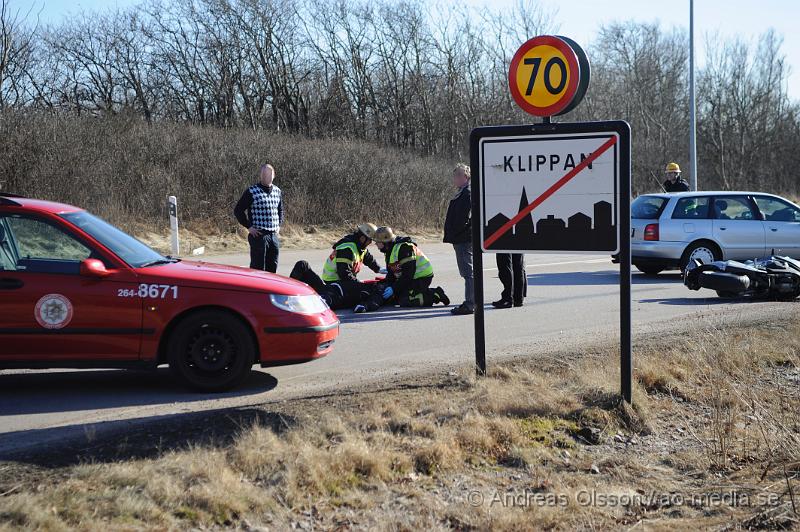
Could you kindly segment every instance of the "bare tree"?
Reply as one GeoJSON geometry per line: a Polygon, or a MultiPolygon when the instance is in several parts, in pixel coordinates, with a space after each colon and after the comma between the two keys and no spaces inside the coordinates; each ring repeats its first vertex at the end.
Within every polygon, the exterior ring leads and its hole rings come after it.
{"type": "Polygon", "coordinates": [[[0,110],[10,107],[25,105],[30,94],[27,73],[30,71],[34,56],[33,51],[33,42],[36,29],[25,26],[32,11],[22,13],[18,11],[12,13],[10,9],[9,0],[0,0],[0,110]]]}
{"type": "MultiPolygon", "coordinates": [[[[0,0],[0,109],[45,110],[53,116],[123,116],[119,120],[140,119],[149,124],[174,122],[284,132],[314,137],[352,137],[407,149],[422,154],[466,157],[468,132],[478,125],[532,122],[512,101],[508,88],[508,67],[513,53],[528,37],[556,32],[555,15],[533,0],[519,0],[509,9],[456,6],[428,0],[150,0],[125,10],[88,12],[42,29],[28,21],[30,14],[11,13],[9,0],[0,0]]],[[[768,31],[755,43],[712,37],[705,68],[699,73],[698,142],[701,184],[714,187],[796,189],[795,169],[800,163],[800,108],[787,94],[788,67],[777,34],[768,31]]],[[[601,27],[594,43],[583,43],[592,62],[592,83],[583,105],[558,120],[626,119],[633,127],[634,190],[640,192],[656,189],[665,161],[687,164],[688,116],[686,33],[682,30],[624,21],[601,27]]]]}

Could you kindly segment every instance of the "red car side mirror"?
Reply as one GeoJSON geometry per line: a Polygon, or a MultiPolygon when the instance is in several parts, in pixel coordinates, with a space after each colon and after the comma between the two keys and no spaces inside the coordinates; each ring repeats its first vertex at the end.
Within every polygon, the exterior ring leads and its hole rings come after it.
{"type": "Polygon", "coordinates": [[[88,258],[80,262],[80,274],[83,276],[98,278],[103,278],[109,276],[111,272],[107,270],[104,264],[100,259],[88,258]]]}

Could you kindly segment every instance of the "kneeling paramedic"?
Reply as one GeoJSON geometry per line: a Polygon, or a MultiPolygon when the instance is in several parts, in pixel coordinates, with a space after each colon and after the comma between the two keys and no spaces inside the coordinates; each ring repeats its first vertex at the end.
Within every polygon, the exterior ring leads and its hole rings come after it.
{"type": "Polygon", "coordinates": [[[358,281],[357,276],[361,269],[363,263],[376,273],[380,273],[380,266],[367,249],[375,235],[376,227],[369,222],[358,226],[357,230],[341,239],[332,246],[333,250],[323,266],[322,278],[316,274],[310,267],[306,261],[297,261],[289,277],[308,283],[328,304],[334,310],[352,307],[371,295],[374,291],[374,287],[358,281]]]}
{"type": "MultiPolygon", "coordinates": [[[[381,295],[384,302],[396,301],[400,306],[409,307],[428,307],[438,303],[448,306],[450,302],[442,287],[430,288],[433,278],[433,269],[429,260],[409,237],[396,237],[390,227],[381,227],[376,230],[375,241],[379,250],[385,254],[388,273],[384,283],[386,287],[381,295]]],[[[375,310],[380,305],[376,298],[371,298],[355,311],[375,310]]]]}

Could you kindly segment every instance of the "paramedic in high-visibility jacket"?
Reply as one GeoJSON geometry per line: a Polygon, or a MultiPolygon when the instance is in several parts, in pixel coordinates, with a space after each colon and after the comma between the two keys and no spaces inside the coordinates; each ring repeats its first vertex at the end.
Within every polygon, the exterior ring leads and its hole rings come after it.
{"type": "Polygon", "coordinates": [[[370,293],[371,289],[359,281],[357,277],[362,267],[366,266],[376,273],[380,273],[380,266],[367,249],[375,235],[376,225],[369,223],[360,224],[352,234],[347,235],[335,243],[330,254],[324,264],[321,277],[311,269],[306,261],[298,261],[289,276],[304,282],[312,287],[325,299],[329,306],[335,310],[354,306],[370,293]]]}
{"type": "Polygon", "coordinates": [[[376,230],[375,242],[379,250],[385,254],[388,273],[385,281],[386,287],[383,294],[383,298],[386,303],[395,300],[400,306],[413,307],[428,307],[440,303],[447,307],[450,302],[443,289],[439,286],[431,288],[434,273],[432,265],[429,260],[410,237],[395,236],[390,227],[380,227],[376,230]]]}

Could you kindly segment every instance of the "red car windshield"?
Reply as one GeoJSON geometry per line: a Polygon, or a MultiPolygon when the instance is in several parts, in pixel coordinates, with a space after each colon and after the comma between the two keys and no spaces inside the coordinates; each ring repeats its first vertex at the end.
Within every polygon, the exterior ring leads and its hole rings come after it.
{"type": "Polygon", "coordinates": [[[98,241],[130,266],[137,268],[172,262],[176,260],[165,257],[153,250],[137,239],[127,234],[101,219],[85,211],[61,214],[61,217],[78,227],[98,241]]]}

